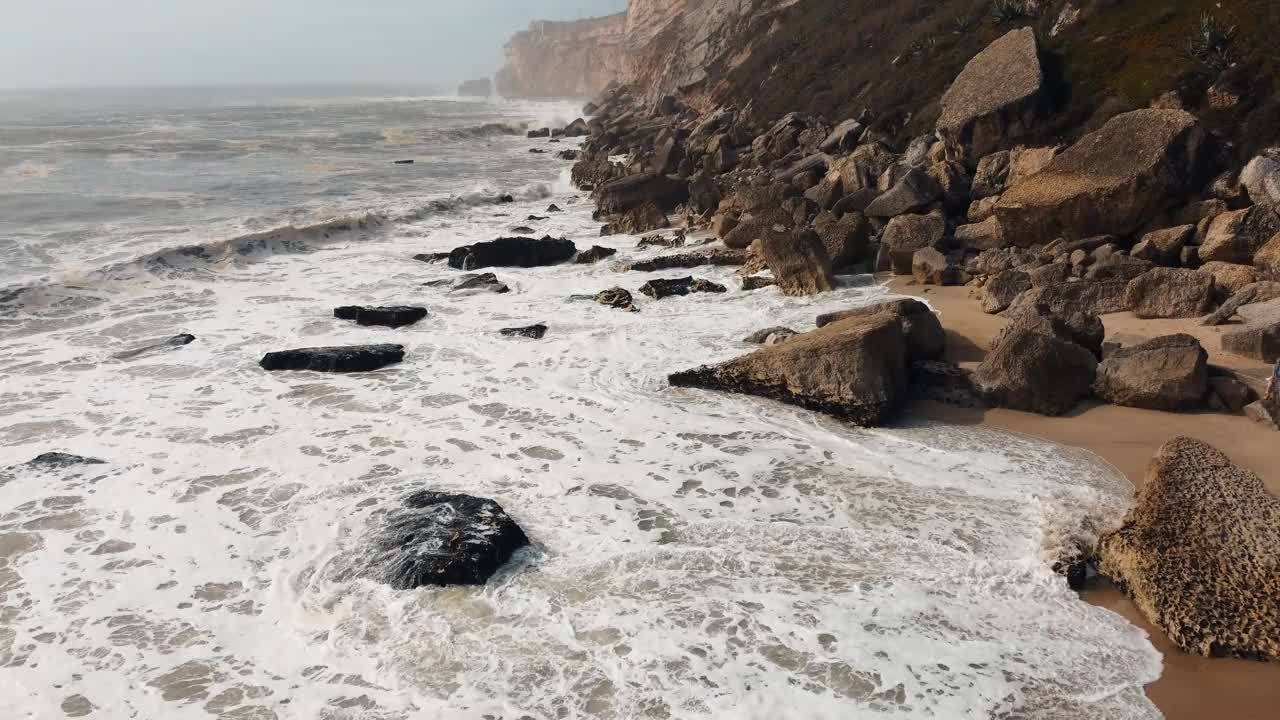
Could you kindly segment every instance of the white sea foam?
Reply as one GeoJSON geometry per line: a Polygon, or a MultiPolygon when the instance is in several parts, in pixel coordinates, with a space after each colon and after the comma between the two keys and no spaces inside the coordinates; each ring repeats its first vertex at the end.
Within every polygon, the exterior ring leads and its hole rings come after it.
{"type": "MultiPolygon", "coordinates": [[[[785,298],[772,289],[743,294],[729,268],[620,274],[606,263],[496,272],[513,292],[459,296],[424,283],[457,275],[445,266],[414,261],[412,255],[493,237],[518,224],[636,256],[634,237],[598,238],[588,202],[550,172],[510,206],[474,205],[392,223],[375,237],[340,236],[305,253],[265,253],[210,273],[141,272],[92,288],[93,303],[62,314],[45,307],[19,307],[0,328],[0,466],[57,448],[109,461],[52,473],[14,467],[0,479],[0,717],[55,718],[91,707],[106,718],[543,718],[1158,717],[1141,688],[1159,674],[1159,657],[1138,628],[1081,601],[1046,566],[1051,545],[1122,512],[1132,488],[1117,471],[1084,453],[974,428],[917,425],[866,431],[768,400],[668,388],[666,373],[746,352],[740,338],[767,324],[809,328],[816,314],[884,296],[883,287],[855,282],[819,299],[785,298]],[[333,572],[364,557],[360,539],[374,510],[424,487],[495,497],[535,542],[486,587],[397,591],[333,572]],[[405,363],[368,375],[267,374],[255,363],[268,349],[391,340],[407,346],[405,363]],[[723,282],[729,293],[640,301],[641,312],[629,314],[568,296],[688,273],[723,282]],[[353,326],[331,318],[334,305],[422,303],[432,317],[399,331],[353,326]],[[145,340],[186,331],[196,343],[129,362],[109,357],[145,340]],[[501,338],[496,329],[542,321],[551,329],[541,342],[501,338]],[[567,210],[534,222],[550,201],[567,210]]],[[[525,152],[515,143],[490,149],[495,167],[525,152]]],[[[459,192],[498,190],[481,175],[459,192]]]]}

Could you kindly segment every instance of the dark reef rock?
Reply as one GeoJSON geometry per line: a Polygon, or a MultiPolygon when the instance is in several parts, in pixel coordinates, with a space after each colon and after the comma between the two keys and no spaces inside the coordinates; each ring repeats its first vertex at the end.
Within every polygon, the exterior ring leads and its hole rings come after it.
{"type": "Polygon", "coordinates": [[[309,370],[321,372],[368,372],[402,361],[405,353],[402,344],[377,344],[375,345],[304,348],[267,353],[259,363],[262,368],[269,371],[294,370],[309,370]]]}
{"type": "Polygon", "coordinates": [[[532,339],[541,339],[545,334],[548,328],[545,324],[538,323],[533,325],[522,327],[503,328],[498,331],[501,335],[509,337],[522,337],[532,339]]]}
{"type": "Polygon", "coordinates": [[[510,292],[510,288],[499,280],[493,273],[483,273],[481,274],[472,274],[465,276],[452,288],[450,292],[483,291],[492,292],[498,294],[504,294],[510,292]]]}
{"type": "Polygon", "coordinates": [[[529,545],[529,540],[518,524],[493,500],[460,494],[420,491],[405,498],[402,507],[388,513],[383,526],[374,531],[372,567],[377,579],[400,591],[427,586],[482,585],[521,548],[529,545]]]}
{"type": "Polygon", "coordinates": [[[448,260],[449,266],[457,269],[468,270],[490,267],[535,267],[562,263],[572,258],[578,252],[573,242],[564,238],[556,239],[546,235],[541,239],[525,237],[506,237],[456,248],[450,254],[448,260]]]}
{"type": "Polygon", "coordinates": [[[625,289],[620,287],[615,287],[600,292],[593,296],[594,301],[601,304],[623,309],[636,310],[631,293],[625,289]]]}
{"type": "Polygon", "coordinates": [[[591,264],[612,256],[618,253],[616,249],[599,246],[593,246],[587,250],[580,252],[574,261],[578,264],[591,264]]]}
{"type": "Polygon", "coordinates": [[[421,262],[432,263],[447,260],[450,256],[451,253],[447,252],[438,252],[434,253],[423,253],[414,255],[413,259],[421,262]]]}
{"type": "Polygon", "coordinates": [[[113,358],[121,360],[128,360],[154,354],[175,348],[187,345],[195,341],[195,336],[190,334],[179,334],[163,340],[129,350],[114,354],[113,358]]]}
{"type": "Polygon", "coordinates": [[[660,299],[671,296],[681,296],[700,292],[723,293],[728,290],[722,285],[701,278],[685,277],[684,278],[651,280],[641,287],[640,292],[655,299],[660,299]]]}
{"type": "Polygon", "coordinates": [[[335,318],[354,321],[360,326],[383,326],[395,328],[411,325],[428,316],[427,308],[412,306],[392,306],[380,307],[358,306],[343,306],[334,309],[333,313],[335,318]]]}
{"type": "Polygon", "coordinates": [[[23,464],[32,467],[36,467],[44,469],[63,468],[75,465],[92,464],[105,464],[106,461],[94,458],[90,458],[56,451],[42,454],[23,464]]]}

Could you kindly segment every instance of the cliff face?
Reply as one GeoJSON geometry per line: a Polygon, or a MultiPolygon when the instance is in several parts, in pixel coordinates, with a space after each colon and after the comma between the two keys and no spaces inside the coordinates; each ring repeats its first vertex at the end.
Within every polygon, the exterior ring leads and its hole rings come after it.
{"type": "Polygon", "coordinates": [[[611,16],[568,22],[536,21],[527,30],[516,34],[505,46],[506,63],[496,76],[496,88],[503,97],[547,98],[552,97],[587,97],[595,95],[610,82],[624,77],[626,13],[611,16]]]}

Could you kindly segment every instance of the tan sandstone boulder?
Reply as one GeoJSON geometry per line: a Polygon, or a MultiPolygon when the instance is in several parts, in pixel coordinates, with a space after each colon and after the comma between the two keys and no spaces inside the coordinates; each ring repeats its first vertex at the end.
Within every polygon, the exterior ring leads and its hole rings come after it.
{"type": "Polygon", "coordinates": [[[1021,28],[1010,32],[995,41],[969,61],[941,99],[942,113],[937,125],[937,133],[945,145],[948,158],[974,168],[979,159],[1030,132],[1041,109],[1044,81],[1035,34],[1031,28],[1021,28]]]}
{"type": "Polygon", "coordinates": [[[1085,237],[1104,234],[1127,235],[1146,225],[1170,205],[1175,204],[1196,184],[1203,171],[1205,132],[1194,117],[1184,111],[1147,109],[1121,114],[1055,157],[1043,170],[1012,185],[1001,197],[995,211],[1008,241],[1025,248],[1058,237],[1085,237]]]}
{"type": "Polygon", "coordinates": [[[901,323],[896,315],[887,312],[858,317],[850,317],[725,363],[672,374],[668,381],[674,386],[726,391],[761,396],[833,415],[863,426],[882,424],[899,409],[907,394],[906,345],[901,323]]]}
{"type": "Polygon", "coordinates": [[[1138,318],[1188,318],[1204,316],[1213,308],[1214,278],[1209,274],[1194,270],[1156,267],[1132,279],[1126,287],[1127,306],[1138,318]]]}
{"type": "Polygon", "coordinates": [[[946,334],[937,316],[927,304],[913,298],[899,298],[864,306],[818,315],[815,323],[818,329],[845,319],[887,313],[898,318],[902,326],[906,344],[908,362],[937,360],[944,354],[946,345],[946,334]]]}
{"type": "Polygon", "coordinates": [[[794,296],[812,295],[833,290],[835,283],[831,268],[831,262],[819,237],[812,231],[803,229],[790,232],[770,232],[760,239],[759,249],[765,263],[772,273],[778,287],[785,295],[794,296]]]}
{"type": "Polygon", "coordinates": [[[1108,353],[1099,367],[1094,389],[1098,396],[1111,404],[1165,411],[1186,411],[1202,407],[1208,388],[1208,355],[1195,337],[1184,334],[1177,334],[1153,339],[1136,345],[1119,348],[1108,353]]]}
{"type": "Polygon", "coordinates": [[[1280,660],[1280,559],[1280,499],[1270,493],[1257,475],[1236,466],[1221,452],[1199,440],[1179,436],[1162,446],[1151,461],[1134,506],[1120,528],[1101,537],[1098,546],[1099,570],[1126,592],[1150,622],[1163,630],[1184,652],[1208,656],[1229,656],[1272,661],[1280,660]]]}
{"type": "Polygon", "coordinates": [[[1245,209],[1224,213],[1214,218],[1208,228],[1198,252],[1200,260],[1205,263],[1216,261],[1241,264],[1252,264],[1255,256],[1280,230],[1280,216],[1268,209],[1256,206],[1245,209]]]}

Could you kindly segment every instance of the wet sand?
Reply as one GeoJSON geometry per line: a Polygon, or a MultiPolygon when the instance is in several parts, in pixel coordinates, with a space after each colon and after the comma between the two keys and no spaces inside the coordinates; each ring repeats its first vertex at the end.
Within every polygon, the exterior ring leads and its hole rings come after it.
{"type": "MultiPolygon", "coordinates": [[[[1280,434],[1239,415],[1206,412],[1186,414],[1163,413],[1087,402],[1068,416],[1053,418],[1009,410],[971,410],[922,401],[907,411],[909,416],[1009,430],[1088,450],[1120,469],[1137,487],[1143,483],[1148,461],[1158,447],[1176,435],[1190,435],[1216,446],[1240,465],[1258,473],[1272,491],[1280,495],[1280,468],[1276,463],[1280,434]]],[[[1147,687],[1148,695],[1169,720],[1199,720],[1205,718],[1244,720],[1280,718],[1280,664],[1206,658],[1182,653],[1140,615],[1135,606],[1111,585],[1100,579],[1083,593],[1084,600],[1118,613],[1147,631],[1156,647],[1164,654],[1165,667],[1161,678],[1147,687]]],[[[915,287],[907,277],[890,280],[892,291],[925,299],[938,313],[948,334],[948,358],[966,367],[976,367],[990,341],[1005,321],[983,313],[967,287],[915,287]]],[[[1199,338],[1210,356],[1210,363],[1231,368],[1257,378],[1265,378],[1268,370],[1264,365],[1219,352],[1218,328],[1204,328],[1195,320],[1140,320],[1127,313],[1104,316],[1108,339],[1148,338],[1183,331],[1199,338]]]]}

